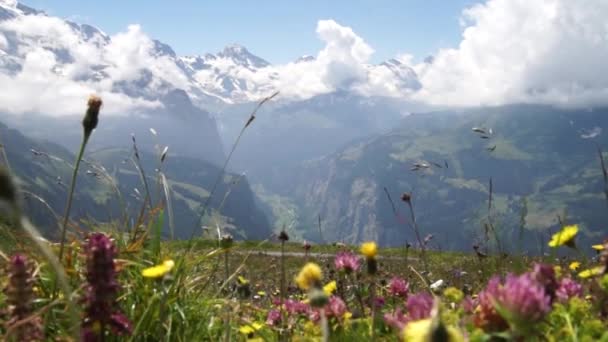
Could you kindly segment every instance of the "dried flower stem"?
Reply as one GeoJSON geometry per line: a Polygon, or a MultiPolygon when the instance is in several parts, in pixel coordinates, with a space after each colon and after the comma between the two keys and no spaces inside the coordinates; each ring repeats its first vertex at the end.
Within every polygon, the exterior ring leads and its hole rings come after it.
{"type": "Polygon", "coordinates": [[[422,259],[425,272],[428,272],[428,264],[426,256],[426,249],[425,245],[422,240],[421,237],[418,225],[416,220],[415,213],[413,207],[412,201],[411,200],[406,202],[410,210],[411,219],[417,239],[421,249],[421,257],[422,259]]]}
{"type": "Polygon", "coordinates": [[[87,144],[90,136],[85,134],[83,137],[81,144],[80,149],[75,162],[72,175],[71,182],[66,203],[65,211],[63,217],[63,221],[61,227],[61,236],[59,254],[59,260],[61,261],[63,257],[68,223],[73,200],[73,196],[76,185],[77,176],[78,172],[84,153],[87,144]]]}

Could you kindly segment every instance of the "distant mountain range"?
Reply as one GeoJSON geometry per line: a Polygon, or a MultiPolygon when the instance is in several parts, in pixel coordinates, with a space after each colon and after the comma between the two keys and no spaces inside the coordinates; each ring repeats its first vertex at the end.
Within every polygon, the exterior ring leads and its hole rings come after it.
{"type": "MultiPolygon", "coordinates": [[[[469,250],[474,243],[485,243],[484,226],[487,221],[491,178],[493,190],[490,218],[502,237],[505,249],[512,251],[519,249],[519,229],[523,222],[525,236],[522,242],[526,250],[539,251],[539,244],[546,243],[549,232],[557,230],[560,222],[581,224],[583,240],[598,242],[605,237],[608,220],[607,202],[597,146],[608,146],[608,138],[603,131],[608,125],[608,110],[559,110],[551,107],[526,105],[409,115],[401,120],[401,124],[390,132],[352,142],[337,152],[284,171],[282,181],[274,179],[278,193],[289,197],[299,206],[298,218],[301,229],[308,232],[308,238],[319,239],[315,229],[319,214],[325,228],[324,237],[330,241],[354,242],[374,239],[385,245],[402,245],[407,241],[416,244],[407,205],[399,199],[402,193],[411,192],[418,223],[423,235],[434,234],[433,247],[469,250]],[[391,196],[400,217],[395,216],[386,191],[391,196]]],[[[608,158],[608,151],[604,151],[604,158],[608,158]]]]}

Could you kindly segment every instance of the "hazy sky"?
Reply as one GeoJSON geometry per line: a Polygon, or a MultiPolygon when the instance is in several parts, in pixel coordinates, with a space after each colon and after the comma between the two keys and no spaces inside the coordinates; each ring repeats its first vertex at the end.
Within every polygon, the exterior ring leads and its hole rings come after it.
{"type": "Polygon", "coordinates": [[[29,0],[24,3],[35,8],[43,9],[49,14],[96,26],[110,34],[125,30],[129,24],[140,24],[145,32],[154,38],[169,44],[181,55],[197,54],[220,51],[226,44],[237,43],[245,46],[255,54],[273,63],[286,63],[306,54],[314,55],[324,46],[314,31],[319,19],[332,19],[351,28],[362,38],[371,44],[375,51],[371,58],[371,62],[379,62],[403,53],[413,54],[418,61],[435,52],[440,48],[456,47],[461,39],[461,28],[459,22],[462,10],[479,1],[469,0],[320,0],[294,1],[261,0],[253,1],[206,1],[184,0],[167,1],[117,0],[91,1],[71,0],[29,0]]]}

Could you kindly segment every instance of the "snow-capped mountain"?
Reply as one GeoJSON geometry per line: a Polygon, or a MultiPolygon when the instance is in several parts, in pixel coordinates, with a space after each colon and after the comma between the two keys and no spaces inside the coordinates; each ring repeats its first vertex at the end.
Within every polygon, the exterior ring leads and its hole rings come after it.
{"type": "MultiPolygon", "coordinates": [[[[81,93],[98,92],[115,105],[108,109],[117,112],[142,107],[152,108],[163,105],[157,100],[172,89],[183,89],[195,104],[203,107],[256,101],[278,90],[282,92],[281,101],[301,100],[336,91],[352,91],[364,96],[398,96],[420,88],[416,73],[411,67],[395,59],[376,65],[362,63],[351,56],[332,56],[337,53],[328,47],[316,56],[303,56],[291,63],[274,65],[248,51],[245,47],[235,44],[228,46],[218,53],[192,56],[178,56],[169,45],[148,37],[138,25],[130,26],[127,31],[110,36],[94,26],[77,23],[51,16],[13,1],[1,0],[0,5],[0,76],[3,81],[19,82],[26,88],[53,85],[58,93],[81,93]]],[[[41,111],[42,104],[32,106],[25,108],[8,108],[14,111],[41,111]]],[[[57,99],[57,93],[49,96],[57,99]]]]}

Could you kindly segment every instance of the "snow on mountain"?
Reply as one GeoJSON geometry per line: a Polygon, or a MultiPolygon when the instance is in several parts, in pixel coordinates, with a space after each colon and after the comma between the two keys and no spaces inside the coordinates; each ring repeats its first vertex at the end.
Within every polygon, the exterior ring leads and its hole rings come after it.
{"type": "Polygon", "coordinates": [[[316,31],[327,46],[315,56],[304,56],[291,63],[275,66],[248,51],[245,47],[235,44],[228,46],[218,53],[181,57],[168,45],[148,37],[138,25],[129,26],[126,31],[110,35],[91,25],[81,24],[51,16],[11,0],[0,0],[0,83],[7,91],[0,95],[1,110],[7,112],[43,112],[57,115],[80,112],[80,99],[91,93],[100,93],[106,100],[106,114],[121,114],[139,108],[154,108],[162,106],[161,97],[174,89],[182,89],[190,96],[194,104],[205,107],[220,104],[244,103],[255,101],[280,89],[283,101],[300,100],[335,91],[353,91],[361,95],[400,96],[419,86],[415,72],[408,66],[394,59],[376,66],[367,62],[372,50],[349,28],[343,27],[332,21],[320,21],[316,31]],[[40,94],[29,101],[30,94],[40,94]]]}

